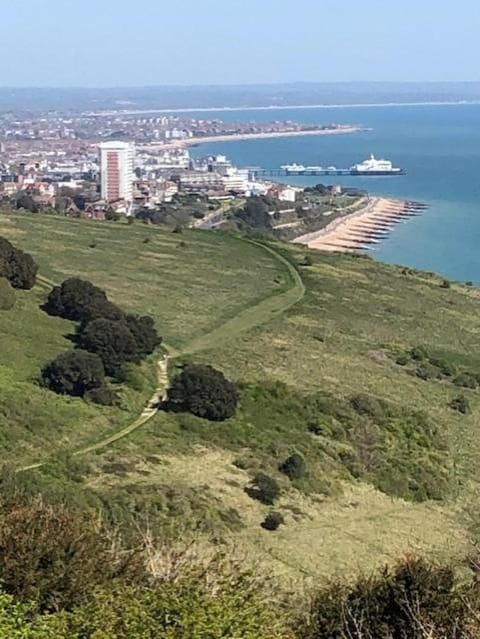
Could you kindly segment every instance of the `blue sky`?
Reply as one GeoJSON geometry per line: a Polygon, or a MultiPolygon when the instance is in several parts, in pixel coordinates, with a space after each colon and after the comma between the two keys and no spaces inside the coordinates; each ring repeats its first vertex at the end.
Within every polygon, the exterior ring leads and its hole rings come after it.
{"type": "Polygon", "coordinates": [[[475,0],[268,0],[93,0],[0,0],[0,86],[114,86],[176,84],[218,84],[304,81],[417,80],[480,80],[480,2],[475,0]]]}

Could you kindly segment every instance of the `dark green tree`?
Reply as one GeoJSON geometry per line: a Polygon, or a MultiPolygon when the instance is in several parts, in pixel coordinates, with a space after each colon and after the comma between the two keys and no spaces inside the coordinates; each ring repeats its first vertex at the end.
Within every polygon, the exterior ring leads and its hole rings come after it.
{"type": "Polygon", "coordinates": [[[105,370],[101,359],[97,355],[80,350],[74,350],[61,354],[57,358],[46,365],[42,370],[41,374],[44,385],[51,390],[60,394],[67,394],[73,396],[82,397],[89,391],[100,387],[104,384],[105,378],[105,370]]]}
{"type": "Polygon", "coordinates": [[[174,410],[189,412],[197,416],[214,421],[222,421],[231,417],[235,414],[238,401],[238,393],[235,385],[230,381],[219,371],[210,366],[190,364],[175,378],[168,392],[168,405],[174,410]]]}
{"type": "Polygon", "coordinates": [[[136,340],[126,325],[124,321],[114,321],[102,318],[90,321],[78,335],[78,343],[81,348],[97,355],[102,360],[106,373],[114,376],[125,362],[139,362],[140,356],[136,340]]]}
{"type": "Polygon", "coordinates": [[[54,287],[50,293],[44,306],[44,310],[50,314],[74,321],[78,321],[85,323],[98,318],[105,318],[113,320],[119,320],[123,318],[123,314],[121,310],[109,301],[105,292],[88,281],[77,278],[69,278],[62,283],[61,286],[54,287]]]}
{"type": "Polygon", "coordinates": [[[154,324],[154,320],[149,316],[141,316],[127,315],[125,318],[126,324],[136,341],[139,354],[142,358],[154,352],[155,349],[160,345],[162,340],[159,336],[154,324]]]}
{"type": "Polygon", "coordinates": [[[14,288],[30,290],[35,284],[38,267],[32,256],[13,246],[9,241],[4,238],[0,237],[0,277],[5,277],[11,284],[14,288]]]}
{"type": "Polygon", "coordinates": [[[291,480],[296,480],[304,478],[306,474],[306,465],[303,456],[297,453],[293,453],[279,466],[279,470],[284,474],[291,480]]]}

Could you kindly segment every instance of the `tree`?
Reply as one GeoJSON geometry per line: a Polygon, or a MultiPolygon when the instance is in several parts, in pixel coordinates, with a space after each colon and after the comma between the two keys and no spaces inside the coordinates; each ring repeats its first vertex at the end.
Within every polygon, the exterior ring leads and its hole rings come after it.
{"type": "Polygon", "coordinates": [[[239,219],[247,226],[256,229],[271,229],[272,227],[271,219],[269,213],[269,207],[260,196],[249,197],[243,209],[239,210],[235,215],[239,219]]]}
{"type": "Polygon", "coordinates": [[[42,370],[41,374],[44,385],[51,390],[60,394],[66,394],[78,397],[82,397],[89,391],[100,387],[104,384],[105,378],[105,371],[101,358],[97,355],[80,350],[74,350],[62,354],[45,366],[42,370]]]}
{"type": "Polygon", "coordinates": [[[279,467],[280,472],[284,473],[291,481],[301,479],[305,477],[306,471],[306,465],[303,456],[297,453],[294,453],[286,459],[279,467]]]}
{"type": "Polygon", "coordinates": [[[210,366],[190,364],[186,366],[173,382],[168,393],[168,405],[174,410],[189,412],[197,416],[214,421],[222,421],[231,417],[235,414],[238,401],[238,395],[236,387],[231,381],[227,380],[223,374],[210,366]]]}
{"type": "Polygon", "coordinates": [[[23,192],[18,195],[16,202],[16,207],[18,210],[23,209],[34,213],[38,213],[39,209],[38,205],[30,194],[23,192]]]}
{"type": "Polygon", "coordinates": [[[280,525],[284,524],[284,518],[281,513],[277,512],[271,512],[265,518],[261,525],[263,529],[270,531],[274,531],[278,529],[280,525]]]}
{"type": "Polygon", "coordinates": [[[140,357],[144,357],[154,352],[155,349],[161,344],[162,340],[159,336],[155,327],[153,318],[146,316],[141,316],[127,315],[125,318],[126,324],[136,341],[140,357]]]}
{"type": "Polygon", "coordinates": [[[140,358],[137,342],[124,321],[114,321],[101,318],[89,322],[79,334],[78,339],[79,347],[97,355],[102,360],[106,373],[110,375],[115,375],[123,364],[127,362],[138,362],[140,358]]]}
{"type": "Polygon", "coordinates": [[[113,320],[123,318],[123,314],[121,310],[108,300],[105,292],[88,281],[77,278],[69,278],[62,283],[61,286],[54,287],[50,293],[44,306],[44,310],[51,315],[59,316],[74,321],[80,321],[85,323],[98,318],[105,318],[113,320]]]}
{"type": "Polygon", "coordinates": [[[4,238],[0,237],[0,277],[5,277],[11,284],[14,288],[30,290],[35,284],[38,267],[32,256],[13,246],[9,241],[4,238]]]}

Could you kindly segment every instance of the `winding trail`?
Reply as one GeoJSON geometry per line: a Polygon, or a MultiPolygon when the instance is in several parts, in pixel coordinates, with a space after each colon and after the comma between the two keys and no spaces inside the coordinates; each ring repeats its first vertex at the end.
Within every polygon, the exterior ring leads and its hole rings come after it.
{"type": "MultiPolygon", "coordinates": [[[[273,294],[254,305],[244,310],[218,327],[206,334],[193,339],[182,351],[178,351],[171,347],[164,345],[166,351],[158,361],[157,366],[158,383],[155,391],[139,417],[132,423],[113,434],[93,444],[81,448],[73,452],[72,456],[76,457],[101,450],[128,436],[151,420],[158,412],[160,404],[166,399],[169,386],[168,371],[169,361],[183,355],[190,355],[213,347],[226,340],[237,336],[242,333],[266,323],[287,311],[296,304],[304,297],[306,288],[299,272],[293,263],[272,247],[257,241],[239,237],[239,241],[255,245],[267,252],[283,265],[290,278],[293,286],[279,294],[273,294]]],[[[49,462],[48,460],[20,468],[17,473],[42,467],[49,462]]],[[[39,285],[43,287],[52,287],[55,283],[39,275],[37,279],[39,285]]]]}

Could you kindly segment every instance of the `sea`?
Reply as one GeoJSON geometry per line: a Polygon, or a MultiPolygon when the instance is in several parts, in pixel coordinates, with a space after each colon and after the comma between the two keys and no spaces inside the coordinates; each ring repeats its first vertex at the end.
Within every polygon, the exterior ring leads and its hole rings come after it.
{"type": "Polygon", "coordinates": [[[311,185],[318,183],[355,186],[376,194],[419,201],[429,205],[428,211],[395,226],[388,238],[369,251],[373,258],[386,262],[405,265],[439,273],[452,280],[471,281],[480,286],[480,104],[424,104],[420,105],[399,105],[295,108],[281,109],[202,111],[196,115],[200,118],[217,118],[225,121],[260,122],[289,120],[309,124],[359,124],[367,130],[353,134],[324,136],[305,136],[204,144],[191,149],[192,155],[226,154],[237,166],[258,166],[266,168],[278,168],[284,164],[296,163],[310,165],[348,167],[365,159],[372,153],[405,169],[407,175],[392,177],[286,177],[281,179],[292,184],[311,185]]]}

